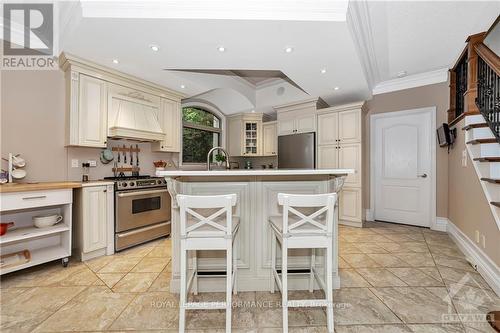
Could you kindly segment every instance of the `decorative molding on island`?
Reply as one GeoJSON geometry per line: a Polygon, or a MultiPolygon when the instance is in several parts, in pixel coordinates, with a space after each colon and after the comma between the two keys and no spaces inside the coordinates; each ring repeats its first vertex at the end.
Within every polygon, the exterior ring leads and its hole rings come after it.
{"type": "MultiPolygon", "coordinates": [[[[281,214],[281,209],[277,201],[277,194],[281,192],[288,193],[317,194],[341,191],[345,177],[355,171],[351,169],[304,169],[290,170],[282,169],[274,170],[264,170],[191,171],[185,170],[159,171],[155,174],[166,179],[172,199],[172,278],[170,288],[171,292],[179,292],[179,256],[180,252],[179,231],[179,212],[175,198],[178,193],[193,195],[217,195],[235,193],[239,199],[233,213],[240,218],[240,229],[236,242],[238,257],[238,290],[243,291],[267,291],[270,287],[270,235],[268,223],[268,216],[281,214]]],[[[200,280],[199,291],[223,291],[225,287],[224,280],[213,276],[214,272],[225,272],[224,254],[214,251],[203,251],[197,255],[199,272],[212,272],[200,280]]],[[[289,289],[308,289],[309,275],[293,274],[294,269],[310,269],[310,259],[307,250],[289,250],[289,268],[290,272],[289,289]]],[[[334,225],[335,236],[333,273],[335,289],[340,287],[340,278],[338,272],[338,226],[334,225]]]]}

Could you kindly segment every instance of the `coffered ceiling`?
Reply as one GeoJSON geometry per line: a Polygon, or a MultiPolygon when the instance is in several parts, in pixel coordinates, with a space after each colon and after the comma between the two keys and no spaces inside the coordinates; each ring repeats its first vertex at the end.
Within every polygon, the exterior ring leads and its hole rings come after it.
{"type": "Polygon", "coordinates": [[[415,75],[425,76],[428,71],[441,70],[434,80],[443,80],[443,70],[451,65],[463,46],[466,36],[486,30],[500,11],[500,2],[380,2],[311,0],[243,0],[235,1],[170,0],[166,1],[94,1],[64,2],[60,4],[60,45],[62,50],[96,62],[183,92],[187,98],[210,101],[227,114],[250,110],[272,112],[271,106],[319,96],[332,105],[372,98],[372,90],[393,80],[404,71],[407,77],[398,80],[407,80],[415,75]]]}

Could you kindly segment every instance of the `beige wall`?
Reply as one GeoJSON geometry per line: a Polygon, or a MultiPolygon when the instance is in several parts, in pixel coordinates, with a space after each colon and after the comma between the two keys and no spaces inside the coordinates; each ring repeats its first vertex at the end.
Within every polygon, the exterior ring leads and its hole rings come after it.
{"type": "MultiPolygon", "coordinates": [[[[379,113],[392,112],[412,109],[432,106],[436,106],[436,125],[438,126],[447,121],[446,114],[448,107],[448,82],[420,87],[372,96],[374,97],[365,104],[366,112],[364,119],[364,129],[363,174],[364,179],[363,196],[364,208],[370,208],[370,115],[379,113]]],[[[437,217],[448,217],[448,178],[447,174],[448,166],[448,158],[446,149],[437,148],[436,165],[437,163],[437,189],[436,193],[437,199],[437,217]]]]}
{"type": "Polygon", "coordinates": [[[467,163],[467,167],[463,167],[461,162],[462,156],[462,151],[465,150],[465,133],[460,129],[465,125],[463,120],[456,125],[457,131],[457,140],[449,154],[448,169],[449,184],[448,191],[448,218],[455,225],[474,242],[475,236],[475,230],[486,236],[486,245],[485,252],[496,264],[500,266],[500,232],[497,226],[477,175],[469,157],[467,163]]]}
{"type": "MultiPolygon", "coordinates": [[[[0,152],[2,157],[7,157],[9,152],[21,153],[27,162],[26,170],[28,175],[22,182],[31,182],[69,180],[81,180],[82,168],[71,168],[71,159],[79,159],[79,164],[90,159],[97,161],[97,167],[90,169],[90,179],[100,179],[106,176],[112,176],[112,164],[104,165],[98,160],[101,149],[96,148],[64,147],[65,120],[65,84],[63,71],[55,71],[2,71],[1,76],[1,117],[0,152]]],[[[178,154],[162,153],[151,152],[150,143],[139,143],[140,153],[141,174],[147,174],[154,175],[153,160],[163,159],[167,160],[172,159],[177,163],[178,154]]],[[[131,142],[109,140],[109,147],[126,144],[128,146],[131,142]]],[[[3,160],[2,168],[7,170],[7,164],[3,160]]]]}

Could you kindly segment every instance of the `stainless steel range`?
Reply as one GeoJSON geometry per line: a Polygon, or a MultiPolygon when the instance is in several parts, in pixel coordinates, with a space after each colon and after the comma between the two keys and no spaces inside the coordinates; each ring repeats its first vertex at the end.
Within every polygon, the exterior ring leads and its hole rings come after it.
{"type": "Polygon", "coordinates": [[[154,178],[147,176],[138,176],[136,177],[107,177],[106,179],[115,181],[115,250],[117,251],[161,237],[165,236],[170,234],[171,228],[170,222],[171,216],[171,201],[166,182],[164,178],[154,178]]]}

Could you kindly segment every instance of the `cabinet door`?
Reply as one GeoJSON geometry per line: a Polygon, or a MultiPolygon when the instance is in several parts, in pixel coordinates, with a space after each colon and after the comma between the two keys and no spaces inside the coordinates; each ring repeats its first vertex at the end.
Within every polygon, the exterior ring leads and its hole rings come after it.
{"type": "Polygon", "coordinates": [[[334,113],[322,114],[318,115],[317,124],[318,122],[318,145],[336,145],[338,138],[338,113],[336,112],[334,113]]]}
{"type": "Polygon", "coordinates": [[[345,186],[361,187],[361,143],[357,143],[355,144],[342,144],[339,146],[338,153],[339,158],[338,163],[338,167],[344,169],[354,169],[355,173],[347,176],[345,180],[345,186]]]}
{"type": "Polygon", "coordinates": [[[243,143],[244,147],[244,156],[254,155],[253,156],[260,154],[260,139],[262,135],[260,132],[261,128],[261,124],[257,121],[246,121],[243,123],[244,133],[244,139],[243,143]]]}
{"type": "Polygon", "coordinates": [[[316,130],[316,115],[314,114],[307,114],[305,115],[297,115],[296,120],[296,133],[300,133],[315,132],[316,130]]]}
{"type": "Polygon", "coordinates": [[[278,135],[285,135],[294,134],[295,132],[296,127],[295,122],[295,116],[294,114],[290,114],[290,112],[286,112],[288,113],[283,113],[278,115],[278,135]]]}
{"type": "Polygon", "coordinates": [[[340,193],[339,202],[339,219],[342,220],[354,222],[362,222],[362,216],[361,212],[362,208],[361,201],[361,188],[352,188],[344,187],[340,193]]]}
{"type": "Polygon", "coordinates": [[[338,129],[339,133],[338,137],[340,144],[349,143],[357,143],[361,142],[361,110],[351,110],[339,112],[338,119],[338,129]]]}
{"type": "Polygon", "coordinates": [[[94,187],[89,187],[83,188],[83,217],[82,221],[83,225],[83,252],[89,252],[104,248],[106,247],[107,225],[107,191],[106,186],[98,186],[94,187]]]}
{"type": "Polygon", "coordinates": [[[243,121],[238,117],[228,117],[227,132],[228,132],[227,137],[227,143],[228,151],[230,156],[242,156],[244,152],[243,147],[242,139],[244,135],[243,132],[243,121]]]}
{"type": "Polygon", "coordinates": [[[181,111],[180,102],[163,98],[162,98],[160,103],[159,118],[160,123],[165,134],[164,139],[158,143],[153,143],[153,151],[174,152],[180,152],[180,136],[182,126],[181,119],[181,111]]]}
{"type": "Polygon", "coordinates": [[[98,79],[81,74],[79,81],[79,113],[78,122],[79,140],[78,145],[82,146],[97,147],[106,147],[107,135],[107,117],[106,82],[98,79]]]}
{"type": "Polygon", "coordinates": [[[317,147],[318,157],[318,168],[337,168],[338,166],[338,150],[336,145],[329,145],[327,146],[319,146],[317,147]]]}
{"type": "Polygon", "coordinates": [[[269,124],[265,123],[263,125],[263,150],[262,155],[266,156],[270,156],[277,155],[277,122],[273,122],[269,124]]]}

